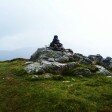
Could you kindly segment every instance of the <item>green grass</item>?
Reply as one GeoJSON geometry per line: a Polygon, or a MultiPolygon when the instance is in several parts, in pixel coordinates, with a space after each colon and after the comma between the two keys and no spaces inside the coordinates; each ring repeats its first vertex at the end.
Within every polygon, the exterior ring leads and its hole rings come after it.
{"type": "Polygon", "coordinates": [[[0,62],[0,112],[112,112],[112,78],[108,78],[104,76],[100,75],[96,75],[89,77],[83,77],[67,76],[62,80],[45,79],[41,80],[33,81],[28,80],[28,74],[23,71],[23,69],[25,61],[24,60],[18,61],[20,60],[15,60],[11,62],[0,62]]]}

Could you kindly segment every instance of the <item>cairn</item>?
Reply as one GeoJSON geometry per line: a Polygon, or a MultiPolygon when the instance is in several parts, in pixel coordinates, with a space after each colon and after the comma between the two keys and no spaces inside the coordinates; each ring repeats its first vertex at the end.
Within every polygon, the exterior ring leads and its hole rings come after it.
{"type": "Polygon", "coordinates": [[[62,42],[61,44],[60,42],[57,35],[55,35],[53,40],[50,44],[49,48],[53,49],[51,50],[59,51],[63,51],[64,49],[62,42]]]}

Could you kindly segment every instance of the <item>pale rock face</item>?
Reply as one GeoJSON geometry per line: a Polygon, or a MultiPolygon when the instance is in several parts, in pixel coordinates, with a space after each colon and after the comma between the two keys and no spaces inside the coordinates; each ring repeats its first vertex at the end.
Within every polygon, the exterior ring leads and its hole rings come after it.
{"type": "Polygon", "coordinates": [[[25,70],[29,73],[42,73],[40,74],[47,73],[53,73],[60,74],[65,70],[73,69],[78,66],[77,63],[73,62],[67,63],[51,62],[47,61],[42,61],[41,63],[35,62],[32,64],[27,65],[25,68],[25,70]]]}
{"type": "Polygon", "coordinates": [[[55,61],[54,58],[49,58],[48,61],[50,62],[54,62],[55,61]]]}
{"type": "Polygon", "coordinates": [[[98,72],[96,72],[104,75],[112,75],[112,73],[110,73],[107,69],[102,66],[96,65],[97,69],[98,67],[98,72]]]}
{"type": "Polygon", "coordinates": [[[38,71],[40,67],[40,63],[36,62],[35,62],[31,64],[30,64],[25,67],[25,70],[29,73],[34,73],[38,71]]]}

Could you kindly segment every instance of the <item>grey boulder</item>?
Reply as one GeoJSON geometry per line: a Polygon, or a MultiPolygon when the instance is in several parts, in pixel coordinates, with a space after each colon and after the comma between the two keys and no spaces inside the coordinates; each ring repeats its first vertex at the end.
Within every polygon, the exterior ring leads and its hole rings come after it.
{"type": "Polygon", "coordinates": [[[83,54],[75,53],[73,56],[75,62],[79,62],[81,64],[92,64],[92,62],[88,57],[81,55],[83,54]]]}
{"type": "Polygon", "coordinates": [[[112,73],[107,70],[107,69],[102,66],[96,65],[96,66],[98,69],[99,70],[95,73],[106,75],[112,75],[112,73]]]}
{"type": "Polygon", "coordinates": [[[103,64],[102,65],[106,68],[111,69],[112,67],[112,58],[111,57],[107,57],[107,58],[103,60],[103,64]]]}
{"type": "Polygon", "coordinates": [[[103,59],[103,57],[99,54],[95,55],[89,55],[88,58],[95,64],[100,64],[101,66],[103,59]]]}
{"type": "Polygon", "coordinates": [[[65,63],[69,61],[69,58],[73,56],[73,54],[67,50],[63,51],[55,51],[49,48],[38,48],[40,49],[36,49],[38,50],[31,56],[30,61],[39,61],[43,60],[50,61],[55,61],[65,63]]]}
{"type": "Polygon", "coordinates": [[[27,65],[25,68],[25,70],[29,73],[35,73],[39,74],[48,73],[58,74],[62,74],[63,71],[67,71],[75,68],[79,65],[78,64],[74,62],[66,63],[62,64],[64,63],[55,62],[43,61],[41,63],[35,62],[32,64],[27,65]]]}
{"type": "Polygon", "coordinates": [[[74,77],[75,75],[78,76],[88,76],[92,75],[91,71],[87,68],[83,68],[79,67],[75,69],[74,69],[73,73],[74,77]]]}

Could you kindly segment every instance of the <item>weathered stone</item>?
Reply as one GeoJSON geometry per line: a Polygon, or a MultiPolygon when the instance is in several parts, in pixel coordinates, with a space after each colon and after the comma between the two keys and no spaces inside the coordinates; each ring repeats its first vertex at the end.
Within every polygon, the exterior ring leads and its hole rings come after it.
{"type": "Polygon", "coordinates": [[[29,73],[36,73],[39,69],[40,67],[40,63],[36,62],[35,62],[31,64],[30,64],[25,67],[25,70],[29,73]]]}
{"type": "Polygon", "coordinates": [[[110,57],[106,57],[108,58],[104,59],[102,65],[106,68],[111,69],[112,67],[112,58],[110,57]]]}
{"type": "Polygon", "coordinates": [[[47,48],[40,48],[31,56],[30,61],[39,61],[44,60],[49,61],[53,62],[51,61],[64,62],[68,62],[69,60],[69,58],[73,57],[73,54],[71,52],[67,51],[66,50],[62,52],[63,51],[55,51],[51,49],[47,48]]]}
{"type": "Polygon", "coordinates": [[[74,68],[73,75],[80,76],[88,76],[92,75],[91,71],[90,70],[86,68],[81,68],[79,67],[75,69],[74,68]]]}
{"type": "Polygon", "coordinates": [[[50,62],[54,62],[55,61],[54,58],[49,58],[48,61],[50,62]]]}
{"type": "Polygon", "coordinates": [[[99,69],[94,65],[90,65],[87,67],[92,73],[96,73],[99,69]]]}
{"type": "Polygon", "coordinates": [[[83,59],[83,55],[78,53],[76,53],[72,56],[74,57],[74,61],[79,61],[83,59]]]}
{"type": "Polygon", "coordinates": [[[112,78],[112,76],[107,76],[108,78],[112,78]]]}
{"type": "Polygon", "coordinates": [[[37,75],[30,75],[29,78],[30,81],[36,81],[40,80],[40,77],[37,75]]]}
{"type": "Polygon", "coordinates": [[[92,64],[92,62],[89,58],[85,57],[84,56],[82,60],[80,60],[81,65],[82,64],[92,64]]]}
{"type": "Polygon", "coordinates": [[[103,57],[99,54],[95,55],[89,55],[88,57],[94,64],[98,64],[101,65],[103,60],[103,57]]]}
{"type": "Polygon", "coordinates": [[[53,76],[54,75],[50,73],[47,73],[43,74],[43,77],[46,79],[51,79],[53,76]]]}
{"type": "Polygon", "coordinates": [[[64,63],[69,62],[69,57],[67,56],[62,56],[64,57],[56,58],[55,61],[57,62],[64,63]]]}
{"type": "Polygon", "coordinates": [[[25,67],[25,70],[29,73],[42,73],[40,74],[47,73],[51,73],[60,74],[64,71],[68,71],[68,70],[76,68],[78,65],[77,63],[73,62],[68,63],[64,64],[66,63],[63,64],[58,62],[54,62],[42,61],[41,64],[40,64],[36,62],[34,64],[30,64],[25,67]]]}
{"type": "Polygon", "coordinates": [[[96,65],[96,66],[98,69],[97,73],[96,71],[97,74],[108,75],[112,75],[112,73],[107,70],[107,69],[102,66],[96,65]]]}
{"type": "Polygon", "coordinates": [[[25,65],[32,64],[34,63],[31,61],[29,61],[25,63],[25,65]]]}
{"type": "Polygon", "coordinates": [[[74,61],[79,62],[81,64],[92,64],[92,62],[88,57],[81,55],[83,54],[76,53],[72,56],[74,57],[74,61]]]}

